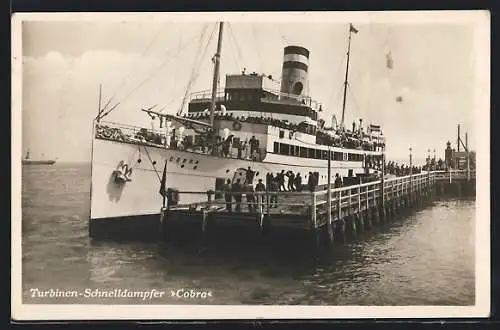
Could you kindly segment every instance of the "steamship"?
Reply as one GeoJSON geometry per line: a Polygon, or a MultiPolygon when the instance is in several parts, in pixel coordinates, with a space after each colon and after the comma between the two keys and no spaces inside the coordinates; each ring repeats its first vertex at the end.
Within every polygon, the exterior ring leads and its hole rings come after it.
{"type": "Polygon", "coordinates": [[[328,184],[328,163],[331,167],[331,183],[337,174],[344,178],[354,178],[358,176],[376,174],[375,164],[380,164],[384,152],[385,142],[379,125],[369,124],[365,132],[361,122],[355,127],[346,127],[343,123],[348,72],[351,37],[356,30],[351,24],[349,28],[342,122],[327,124],[318,117],[323,107],[309,96],[308,75],[310,51],[302,46],[290,45],[285,47],[280,82],[271,76],[244,72],[226,75],[224,88],[218,89],[221,48],[224,23],[219,22],[217,50],[213,59],[214,67],[213,85],[211,90],[192,93],[187,106],[187,113],[167,114],[149,109],[141,109],[154,120],[160,122],[160,129],[155,130],[104,121],[101,112],[93,122],[91,177],[91,203],[90,220],[108,220],[158,216],[164,198],[159,191],[163,172],[166,172],[166,187],[180,190],[179,203],[184,204],[206,201],[206,194],[182,194],[182,192],[201,192],[220,189],[227,180],[241,179],[243,184],[254,184],[261,178],[265,184],[267,173],[290,172],[301,175],[304,185],[314,176],[317,188],[328,184]],[[254,172],[254,182],[245,182],[248,169],[254,172]]]}
{"type": "Polygon", "coordinates": [[[52,165],[56,163],[56,160],[44,159],[40,159],[36,160],[31,158],[30,156],[30,152],[28,150],[25,156],[22,160],[22,165],[52,165]]]}

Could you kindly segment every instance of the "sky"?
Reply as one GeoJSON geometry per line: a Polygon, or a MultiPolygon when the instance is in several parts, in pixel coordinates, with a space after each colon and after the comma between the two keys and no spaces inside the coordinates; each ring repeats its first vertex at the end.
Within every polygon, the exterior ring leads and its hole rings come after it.
{"type": "MultiPolygon", "coordinates": [[[[92,119],[96,116],[99,105],[99,84],[102,88],[101,104],[118,105],[105,120],[150,127],[150,118],[139,109],[155,105],[171,115],[179,111],[185,93],[211,88],[213,69],[211,60],[216,47],[215,19],[207,22],[174,22],[167,20],[128,20],[94,21],[73,19],[65,21],[24,21],[22,27],[22,152],[29,150],[33,158],[40,157],[56,158],[62,161],[90,161],[92,119]]],[[[409,146],[415,158],[425,157],[428,149],[435,149],[438,157],[443,155],[448,139],[456,148],[457,124],[461,125],[462,135],[467,131],[470,148],[475,149],[477,140],[475,99],[477,56],[473,24],[465,22],[448,22],[405,23],[353,22],[359,32],[352,37],[346,112],[346,125],[362,117],[364,123],[380,124],[387,139],[387,157],[403,159],[409,155],[409,146]],[[393,61],[393,69],[386,68],[386,55],[390,51],[393,61]],[[403,102],[395,101],[398,96],[402,96],[403,102]]],[[[345,74],[348,22],[295,22],[229,22],[224,25],[221,64],[221,88],[226,74],[239,73],[244,68],[249,72],[266,73],[280,79],[284,46],[299,45],[310,49],[309,78],[309,95],[322,103],[324,111],[319,115],[329,124],[333,114],[340,120],[342,108],[342,86],[345,74]]]]}

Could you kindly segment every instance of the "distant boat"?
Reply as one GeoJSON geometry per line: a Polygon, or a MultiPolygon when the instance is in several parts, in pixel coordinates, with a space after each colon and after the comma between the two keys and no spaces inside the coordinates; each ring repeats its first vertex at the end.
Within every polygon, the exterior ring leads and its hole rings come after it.
{"type": "Polygon", "coordinates": [[[36,160],[30,158],[30,154],[28,150],[24,159],[22,159],[22,164],[25,165],[51,165],[55,163],[57,161],[53,160],[46,160],[42,159],[36,160]]]}

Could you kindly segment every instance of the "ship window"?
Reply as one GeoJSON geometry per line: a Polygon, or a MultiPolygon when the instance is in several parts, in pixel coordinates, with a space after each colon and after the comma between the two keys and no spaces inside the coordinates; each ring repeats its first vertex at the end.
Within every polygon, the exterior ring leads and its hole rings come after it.
{"type": "Polygon", "coordinates": [[[294,149],[294,153],[293,155],[298,157],[300,154],[300,150],[299,146],[295,146],[294,149]]]}
{"type": "Polygon", "coordinates": [[[322,150],[318,149],[316,149],[315,152],[315,158],[317,159],[321,159],[322,154],[322,150]]]}
{"type": "Polygon", "coordinates": [[[328,151],[326,150],[322,150],[322,159],[327,160],[328,158],[328,151]]]}
{"type": "Polygon", "coordinates": [[[239,95],[238,91],[233,91],[233,96],[234,100],[238,101],[239,99],[239,95]]]}
{"type": "Polygon", "coordinates": [[[285,155],[289,155],[290,153],[290,145],[282,143],[280,145],[280,154],[285,155]]]}
{"type": "Polygon", "coordinates": [[[274,142],[274,146],[273,151],[276,155],[279,151],[279,144],[278,142],[274,142]]]}
{"type": "Polygon", "coordinates": [[[315,149],[308,148],[308,158],[315,158],[315,149]]]}
{"type": "Polygon", "coordinates": [[[308,153],[307,148],[301,147],[299,147],[300,157],[307,158],[308,154],[306,153],[308,153]]]}
{"type": "Polygon", "coordinates": [[[334,152],[334,160],[341,161],[343,160],[343,153],[341,152],[334,152]]]}
{"type": "Polygon", "coordinates": [[[282,130],[280,130],[279,133],[279,138],[284,138],[284,136],[285,132],[282,130]]]}

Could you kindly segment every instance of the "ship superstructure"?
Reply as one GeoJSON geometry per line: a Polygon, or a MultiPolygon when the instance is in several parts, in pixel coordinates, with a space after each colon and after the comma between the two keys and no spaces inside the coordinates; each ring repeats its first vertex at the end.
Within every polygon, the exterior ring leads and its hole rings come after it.
{"type": "MultiPolygon", "coordinates": [[[[330,161],[332,181],[337,174],[347,180],[359,176],[368,177],[377,171],[383,160],[385,140],[378,125],[366,125],[366,131],[361,121],[348,128],[343,122],[327,124],[320,117],[323,105],[309,97],[309,68],[310,50],[297,45],[291,45],[284,48],[281,79],[253,72],[226,75],[224,88],[217,89],[218,74],[222,39],[223,23],[220,23],[218,44],[214,62],[215,70],[212,89],[191,94],[186,113],[170,114],[148,110],[142,110],[161,124],[156,130],[105,122],[99,116],[94,123],[92,154],[91,220],[158,215],[162,200],[159,189],[162,172],[166,163],[167,187],[186,191],[220,190],[225,181],[240,179],[244,185],[253,185],[259,178],[265,182],[269,174],[286,173],[300,174],[304,184],[313,178],[317,187],[328,184],[328,165],[330,161]],[[252,171],[251,179],[246,175],[247,171],[252,171]]],[[[207,197],[194,194],[180,195],[181,203],[199,202],[207,197]]]]}

